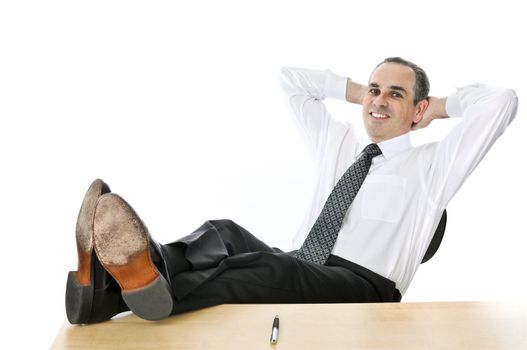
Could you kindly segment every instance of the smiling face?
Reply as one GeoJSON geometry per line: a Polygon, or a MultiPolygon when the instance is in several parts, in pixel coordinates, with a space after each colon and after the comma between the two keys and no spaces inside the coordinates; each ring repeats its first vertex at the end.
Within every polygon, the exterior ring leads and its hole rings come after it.
{"type": "Polygon", "coordinates": [[[367,93],[362,102],[363,108],[363,121],[367,132],[371,141],[378,143],[399,136],[408,132],[411,128],[413,123],[420,121],[425,110],[428,105],[427,100],[420,101],[414,106],[414,99],[415,73],[411,68],[402,64],[389,62],[391,63],[384,63],[377,67],[371,75],[367,93]]]}

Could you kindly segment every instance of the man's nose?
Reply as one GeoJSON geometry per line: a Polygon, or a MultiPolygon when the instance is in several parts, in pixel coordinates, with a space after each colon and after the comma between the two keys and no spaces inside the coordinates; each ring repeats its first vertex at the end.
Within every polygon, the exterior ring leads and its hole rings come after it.
{"type": "Polygon", "coordinates": [[[380,106],[385,107],[387,104],[387,100],[384,94],[380,93],[381,94],[377,95],[373,101],[373,104],[376,106],[380,106]]]}

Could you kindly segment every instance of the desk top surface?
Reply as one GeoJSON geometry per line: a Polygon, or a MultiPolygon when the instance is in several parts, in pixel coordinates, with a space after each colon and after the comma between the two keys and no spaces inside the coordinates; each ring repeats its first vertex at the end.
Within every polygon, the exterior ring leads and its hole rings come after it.
{"type": "Polygon", "coordinates": [[[333,349],[527,349],[527,304],[502,304],[482,302],[435,302],[428,303],[344,304],[315,304],[223,305],[175,316],[156,322],[145,321],[129,313],[123,314],[109,321],[94,325],[72,326],[65,320],[51,349],[231,349],[333,349]],[[279,339],[277,344],[270,345],[271,326],[276,314],[280,319],[279,339]]]}

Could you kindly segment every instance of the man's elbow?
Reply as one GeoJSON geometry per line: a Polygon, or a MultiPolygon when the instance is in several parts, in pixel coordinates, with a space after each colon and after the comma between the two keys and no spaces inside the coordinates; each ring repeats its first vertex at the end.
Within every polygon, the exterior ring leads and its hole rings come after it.
{"type": "Polygon", "coordinates": [[[511,105],[516,109],[518,108],[519,100],[516,91],[512,89],[506,89],[506,92],[507,98],[511,105]]]}
{"type": "Polygon", "coordinates": [[[512,89],[508,88],[495,88],[492,94],[488,101],[489,102],[488,106],[489,110],[494,110],[497,115],[503,116],[497,120],[501,120],[501,125],[505,128],[514,120],[517,114],[518,106],[518,97],[516,91],[512,89]]]}
{"type": "Polygon", "coordinates": [[[518,104],[518,99],[517,94],[515,90],[510,88],[499,88],[496,94],[496,98],[498,98],[504,105],[508,105],[515,106],[518,104]]]}
{"type": "Polygon", "coordinates": [[[511,121],[515,118],[518,109],[519,101],[517,94],[515,90],[508,88],[504,88],[506,89],[500,89],[502,90],[498,97],[500,100],[501,105],[508,110],[511,117],[510,120],[511,121]]]}

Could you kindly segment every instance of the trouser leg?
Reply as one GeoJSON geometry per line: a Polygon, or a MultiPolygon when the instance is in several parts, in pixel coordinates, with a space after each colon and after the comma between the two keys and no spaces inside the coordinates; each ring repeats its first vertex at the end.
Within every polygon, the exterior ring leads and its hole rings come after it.
{"type": "Polygon", "coordinates": [[[174,305],[173,314],[179,313],[214,305],[229,303],[337,303],[360,302],[378,302],[383,301],[374,286],[365,278],[343,267],[337,266],[326,266],[303,262],[286,253],[252,252],[230,257],[223,260],[210,277],[182,298],[174,305]]]}
{"type": "Polygon", "coordinates": [[[217,269],[221,262],[228,257],[246,253],[262,251],[267,252],[280,252],[280,250],[270,247],[242,227],[231,220],[211,220],[206,222],[190,234],[162,247],[167,264],[170,280],[174,290],[174,295],[179,301],[198,286],[208,280],[213,274],[217,273],[217,269]]]}
{"type": "Polygon", "coordinates": [[[171,243],[163,245],[163,250],[171,278],[182,272],[190,270],[204,270],[217,267],[222,260],[228,257],[244,253],[261,251],[270,252],[280,252],[279,249],[270,247],[242,227],[231,220],[208,220],[192,233],[171,243]]]}
{"type": "MultiPolygon", "coordinates": [[[[190,235],[164,246],[168,254],[167,260],[170,270],[179,272],[170,274],[172,286],[177,301],[174,307],[173,314],[213,305],[228,303],[279,303],[364,302],[387,301],[386,292],[379,292],[379,283],[373,283],[361,270],[357,273],[341,266],[325,266],[303,262],[274,248],[268,246],[237,224],[229,220],[207,221],[190,235]],[[185,265],[176,261],[186,261],[186,268],[177,267],[185,265]]],[[[387,280],[385,289],[393,288],[393,282],[387,280]]],[[[381,285],[385,282],[381,276],[381,285]]]]}

